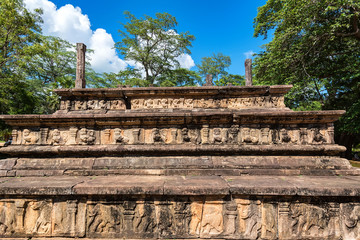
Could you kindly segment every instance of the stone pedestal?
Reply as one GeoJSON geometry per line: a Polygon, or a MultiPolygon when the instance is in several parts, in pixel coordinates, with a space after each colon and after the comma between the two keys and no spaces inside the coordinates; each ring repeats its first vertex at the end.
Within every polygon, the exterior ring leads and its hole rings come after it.
{"type": "Polygon", "coordinates": [[[337,111],[294,112],[284,106],[284,95],[292,86],[231,86],[223,87],[205,86],[207,87],[83,89],[60,89],[55,91],[61,98],[60,110],[51,115],[32,115],[0,116],[5,122],[13,127],[13,145],[0,148],[0,239],[50,238],[55,239],[297,239],[360,239],[360,203],[359,170],[352,168],[347,160],[338,156],[346,149],[335,144],[333,123],[345,112],[337,111]]]}

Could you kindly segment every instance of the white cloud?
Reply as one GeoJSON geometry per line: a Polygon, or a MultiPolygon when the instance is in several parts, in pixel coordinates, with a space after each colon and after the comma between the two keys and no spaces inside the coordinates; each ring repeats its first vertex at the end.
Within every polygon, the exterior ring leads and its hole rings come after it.
{"type": "Polygon", "coordinates": [[[256,53],[251,50],[248,51],[243,54],[245,55],[247,59],[249,58],[253,58],[251,57],[256,53]]]}
{"type": "MultiPolygon", "coordinates": [[[[26,7],[30,10],[38,8],[44,9],[42,17],[44,21],[42,28],[45,35],[57,36],[74,44],[80,42],[86,44],[88,48],[94,50],[94,53],[90,54],[89,55],[91,59],[90,62],[94,70],[98,72],[117,72],[126,68],[128,64],[142,70],[142,64],[131,61],[125,61],[119,58],[114,48],[114,41],[111,34],[107,33],[106,30],[99,28],[94,31],[91,28],[91,24],[89,18],[86,14],[83,14],[81,8],[68,4],[59,8],[52,2],[48,0],[24,0],[26,7]]],[[[191,67],[195,66],[194,62],[190,55],[186,54],[183,54],[177,58],[181,67],[190,69],[191,67]]],[[[175,31],[168,30],[168,34],[176,34],[175,31]]]]}
{"type": "Polygon", "coordinates": [[[181,67],[184,68],[190,69],[191,68],[195,66],[195,64],[191,56],[187,54],[184,54],[180,55],[177,59],[179,62],[181,67]]]}
{"type": "Polygon", "coordinates": [[[114,41],[111,35],[104,30],[99,28],[93,34],[90,39],[89,45],[90,49],[94,50],[94,53],[90,55],[91,59],[91,63],[95,70],[101,72],[117,72],[121,69],[126,69],[127,63],[118,57],[114,48],[114,41]]]}
{"type": "Polygon", "coordinates": [[[42,17],[44,21],[43,26],[43,33],[46,35],[56,36],[66,40],[74,44],[78,42],[81,42],[87,45],[90,49],[94,50],[94,54],[90,54],[91,60],[90,62],[94,70],[98,72],[117,72],[126,68],[126,63],[117,56],[114,48],[114,41],[111,35],[103,29],[97,29],[92,32],[90,21],[87,15],[82,13],[81,9],[70,4],[68,4],[58,9],[55,4],[47,0],[23,0],[27,8],[31,10],[38,8],[44,9],[42,17]]]}

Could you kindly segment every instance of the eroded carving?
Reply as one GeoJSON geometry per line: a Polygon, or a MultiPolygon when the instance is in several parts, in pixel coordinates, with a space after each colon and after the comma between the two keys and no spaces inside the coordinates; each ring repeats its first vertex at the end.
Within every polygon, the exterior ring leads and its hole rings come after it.
{"type": "Polygon", "coordinates": [[[152,131],[152,138],[154,143],[157,144],[166,142],[166,136],[164,132],[164,131],[161,130],[157,128],[153,128],[152,131]]]}
{"type": "Polygon", "coordinates": [[[24,129],[23,132],[23,138],[24,144],[28,145],[31,144],[36,144],[38,142],[39,138],[35,132],[32,132],[28,129],[24,129]]]}
{"type": "Polygon", "coordinates": [[[79,144],[84,145],[90,145],[94,144],[96,138],[95,135],[95,131],[93,130],[89,130],[85,128],[83,128],[79,130],[79,144]]]}
{"type": "Polygon", "coordinates": [[[330,219],[326,209],[321,207],[305,203],[297,203],[290,206],[290,213],[293,220],[291,227],[294,235],[299,237],[314,236],[318,237],[322,237],[326,236],[326,232],[328,225],[330,219]]]}
{"type": "Polygon", "coordinates": [[[277,210],[275,205],[271,203],[263,203],[262,210],[261,225],[261,238],[266,239],[276,239],[277,237],[277,210]]]}
{"type": "Polygon", "coordinates": [[[115,128],[114,131],[114,137],[115,143],[125,144],[129,142],[129,139],[126,137],[122,135],[122,133],[121,129],[117,128],[115,128]]]}
{"type": "Polygon", "coordinates": [[[42,200],[38,201],[30,202],[29,205],[32,211],[32,214],[28,216],[31,220],[33,220],[32,224],[34,225],[30,230],[32,234],[38,234],[42,235],[45,234],[49,234],[51,229],[51,210],[52,208],[51,203],[45,200],[42,200]]]}
{"type": "Polygon", "coordinates": [[[345,204],[341,204],[341,211],[342,225],[342,229],[344,233],[344,239],[359,239],[360,235],[360,204],[358,203],[343,203],[345,204]]]}
{"type": "Polygon", "coordinates": [[[201,222],[201,237],[205,237],[217,235],[221,234],[224,230],[223,211],[223,202],[221,201],[206,201],[203,207],[203,212],[201,222]]]}
{"type": "Polygon", "coordinates": [[[239,126],[237,125],[232,125],[228,130],[228,143],[233,144],[238,144],[238,140],[239,126]]]}
{"type": "Polygon", "coordinates": [[[153,205],[149,204],[144,201],[137,201],[137,204],[134,213],[134,218],[133,222],[134,230],[137,233],[153,233],[157,224],[154,222],[155,216],[155,210],[153,205]]]}
{"type": "Polygon", "coordinates": [[[313,131],[313,143],[318,144],[320,144],[326,142],[326,139],[325,138],[318,128],[314,128],[313,131]]]}
{"type": "Polygon", "coordinates": [[[88,231],[91,233],[115,233],[119,231],[122,226],[123,220],[120,211],[119,207],[113,205],[109,205],[98,203],[94,205],[89,205],[88,216],[88,231]]]}
{"type": "Polygon", "coordinates": [[[238,199],[239,223],[239,230],[243,237],[246,238],[252,239],[256,239],[258,238],[260,234],[261,224],[260,206],[260,202],[246,199],[238,199]]]}

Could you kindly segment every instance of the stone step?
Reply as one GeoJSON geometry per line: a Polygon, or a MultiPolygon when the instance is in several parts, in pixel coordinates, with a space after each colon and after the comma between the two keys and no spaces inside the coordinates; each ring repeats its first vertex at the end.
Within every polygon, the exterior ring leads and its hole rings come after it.
{"type": "Polygon", "coordinates": [[[239,155],[256,156],[270,156],[283,155],[290,156],[303,155],[312,156],[316,155],[323,156],[331,156],[338,155],[346,150],[345,146],[340,146],[335,144],[293,145],[289,144],[285,145],[212,145],[168,145],[140,144],[138,145],[89,145],[81,146],[77,145],[55,146],[27,145],[12,145],[0,148],[0,156],[20,156],[24,155],[37,156],[45,156],[49,157],[60,156],[101,156],[114,155],[159,156],[165,155],[176,156],[210,155],[233,156],[239,155]]]}

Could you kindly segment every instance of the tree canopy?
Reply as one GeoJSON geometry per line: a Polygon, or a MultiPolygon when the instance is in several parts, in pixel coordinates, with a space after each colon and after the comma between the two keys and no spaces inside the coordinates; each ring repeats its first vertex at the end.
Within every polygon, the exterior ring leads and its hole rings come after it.
{"type": "Polygon", "coordinates": [[[255,58],[254,67],[255,81],[259,84],[293,84],[294,88],[288,96],[287,104],[295,110],[344,109],[348,111],[340,120],[338,127],[338,136],[347,135],[350,142],[355,144],[360,133],[360,46],[360,2],[352,0],[333,1],[329,0],[305,0],[301,1],[283,0],[268,0],[266,4],[260,8],[254,22],[255,32],[255,37],[263,36],[265,38],[273,34],[272,39],[255,58]]]}
{"type": "Polygon", "coordinates": [[[124,12],[129,22],[123,25],[126,31],[119,30],[123,39],[115,44],[117,48],[127,61],[131,61],[139,66],[145,73],[145,80],[153,84],[155,83],[156,79],[163,74],[180,66],[177,58],[183,54],[188,54],[192,53],[189,49],[195,37],[187,32],[183,33],[178,33],[176,30],[177,23],[176,18],[167,13],[156,13],[156,19],[146,15],[144,18],[137,18],[129,12],[124,12]]]}

